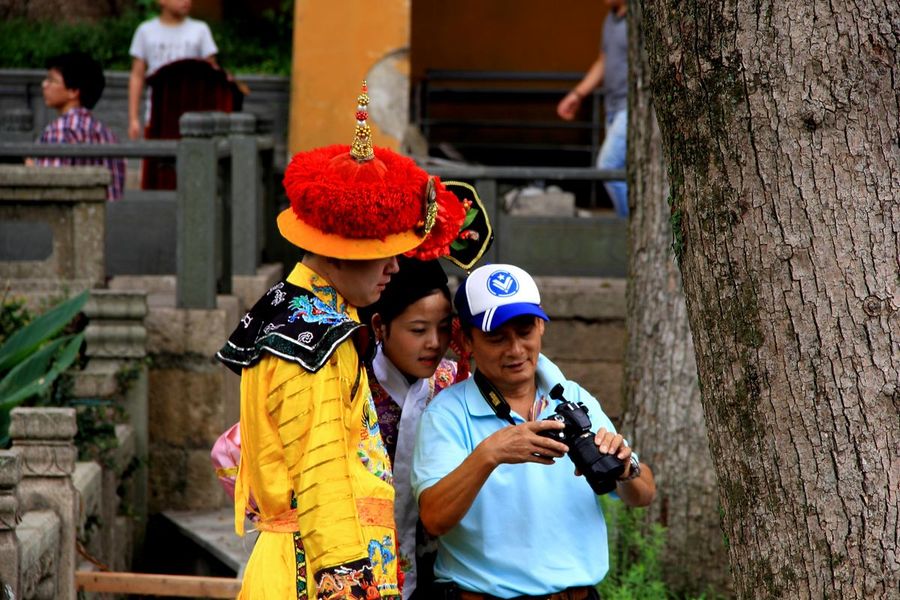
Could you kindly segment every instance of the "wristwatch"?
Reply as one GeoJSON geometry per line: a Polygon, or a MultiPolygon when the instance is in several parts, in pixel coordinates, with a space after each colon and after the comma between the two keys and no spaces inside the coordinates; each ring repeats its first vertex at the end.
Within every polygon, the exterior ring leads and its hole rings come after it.
{"type": "Polygon", "coordinates": [[[630,460],[631,468],[630,472],[628,476],[623,478],[619,478],[618,481],[623,482],[630,481],[640,476],[641,470],[640,462],[638,457],[636,453],[632,453],[630,460]]]}

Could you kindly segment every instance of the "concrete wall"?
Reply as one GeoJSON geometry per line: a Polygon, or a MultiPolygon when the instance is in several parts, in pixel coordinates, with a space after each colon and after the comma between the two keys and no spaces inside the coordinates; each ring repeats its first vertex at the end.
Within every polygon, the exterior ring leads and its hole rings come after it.
{"type": "Polygon", "coordinates": [[[626,346],[625,305],[625,279],[550,277],[535,277],[542,297],[542,304],[551,320],[546,327],[543,343],[543,353],[556,363],[568,378],[577,382],[594,395],[613,422],[619,424],[623,408],[622,396],[623,364],[626,346]]]}
{"type": "Polygon", "coordinates": [[[233,285],[234,295],[219,295],[214,309],[180,309],[175,306],[175,276],[120,276],[110,279],[109,288],[116,291],[141,291],[147,294],[148,313],[145,320],[149,361],[147,427],[149,461],[148,466],[148,511],[151,515],[167,510],[205,510],[225,506],[230,502],[219,484],[210,462],[210,449],[220,434],[239,419],[239,378],[217,361],[214,356],[252,303],[281,276],[280,265],[265,265],[253,276],[234,276],[233,285]]]}

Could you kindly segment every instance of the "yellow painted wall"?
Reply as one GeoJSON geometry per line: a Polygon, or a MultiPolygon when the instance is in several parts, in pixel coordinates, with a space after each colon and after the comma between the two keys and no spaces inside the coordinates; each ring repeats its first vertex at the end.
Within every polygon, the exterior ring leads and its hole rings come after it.
{"type": "MultiPolygon", "coordinates": [[[[295,4],[289,147],[291,153],[334,143],[350,143],[354,132],[356,99],[363,79],[373,65],[392,51],[408,47],[410,42],[410,0],[379,0],[372,2],[357,0],[296,0],[295,4]]],[[[400,141],[386,135],[373,123],[373,138],[376,145],[396,148],[400,141]]]]}

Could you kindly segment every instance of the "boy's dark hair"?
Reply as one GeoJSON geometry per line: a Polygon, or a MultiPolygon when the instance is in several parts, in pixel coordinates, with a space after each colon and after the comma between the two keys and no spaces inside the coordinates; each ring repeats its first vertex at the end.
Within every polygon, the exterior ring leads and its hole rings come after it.
{"type": "Polygon", "coordinates": [[[91,109],[98,103],[105,86],[105,77],[100,64],[85,52],[70,52],[51,57],[46,64],[46,69],[57,69],[62,76],[64,84],[67,89],[80,91],[80,103],[84,108],[91,109]]]}

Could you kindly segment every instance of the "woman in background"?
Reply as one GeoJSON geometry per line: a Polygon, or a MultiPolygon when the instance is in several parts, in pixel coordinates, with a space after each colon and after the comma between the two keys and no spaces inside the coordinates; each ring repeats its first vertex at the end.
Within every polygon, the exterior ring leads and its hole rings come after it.
{"type": "Polygon", "coordinates": [[[444,358],[450,343],[452,318],[450,296],[445,273],[437,260],[422,261],[400,257],[399,272],[395,274],[377,302],[361,312],[360,318],[371,325],[378,343],[374,357],[367,367],[370,387],[378,416],[380,430],[392,463],[395,492],[395,515],[401,567],[405,577],[402,589],[404,600],[420,600],[429,598],[429,586],[433,580],[434,542],[419,524],[417,503],[410,486],[410,467],[419,416],[437,392],[457,381],[457,363],[444,358]]]}

